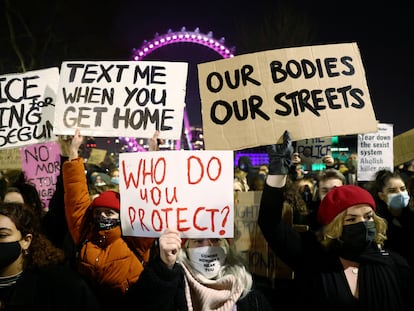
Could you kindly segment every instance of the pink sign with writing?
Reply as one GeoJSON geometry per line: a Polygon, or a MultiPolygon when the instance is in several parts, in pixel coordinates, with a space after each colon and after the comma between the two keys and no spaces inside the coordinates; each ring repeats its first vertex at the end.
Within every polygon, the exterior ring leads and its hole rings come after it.
{"type": "Polygon", "coordinates": [[[34,185],[38,191],[41,200],[43,204],[43,208],[46,212],[49,206],[49,202],[56,188],[57,177],[60,172],[60,152],[59,145],[55,142],[44,143],[21,147],[20,149],[22,162],[22,169],[25,173],[27,182],[28,182],[34,185]]]}

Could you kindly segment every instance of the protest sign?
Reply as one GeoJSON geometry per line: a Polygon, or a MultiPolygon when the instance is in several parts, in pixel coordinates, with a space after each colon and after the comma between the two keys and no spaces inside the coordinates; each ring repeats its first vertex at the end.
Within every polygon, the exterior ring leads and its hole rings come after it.
{"type": "Polygon", "coordinates": [[[235,193],[236,197],[234,221],[235,231],[234,243],[236,250],[242,254],[248,267],[251,272],[261,276],[270,277],[272,268],[275,266],[274,256],[269,257],[269,249],[266,241],[258,225],[257,221],[258,217],[260,200],[262,192],[260,191],[253,191],[241,192],[239,191],[235,193]]]}
{"type": "Polygon", "coordinates": [[[372,105],[359,50],[356,43],[337,44],[300,47],[266,51],[242,55],[227,59],[198,64],[199,84],[202,108],[204,142],[206,149],[229,149],[234,150],[271,144],[280,141],[284,131],[289,130],[292,140],[371,132],[376,131],[377,123],[372,105]]]}
{"type": "Polygon", "coordinates": [[[98,137],[115,137],[113,136],[151,138],[156,130],[160,131],[160,138],[177,139],[181,138],[187,78],[187,63],[179,62],[116,61],[112,62],[105,61],[98,62],[62,62],[55,118],[55,133],[71,135],[77,127],[83,134],[98,137]]]}
{"type": "Polygon", "coordinates": [[[313,138],[296,141],[296,146],[295,150],[299,155],[301,159],[301,163],[304,167],[302,168],[308,171],[312,171],[312,165],[317,163],[318,164],[322,164],[322,158],[327,155],[331,155],[331,151],[332,137],[322,137],[320,138],[313,138]]]}
{"type": "Polygon", "coordinates": [[[108,151],[104,149],[92,148],[87,162],[89,164],[93,164],[98,166],[103,162],[104,162],[107,152],[108,151]]]}
{"type": "Polygon", "coordinates": [[[56,189],[57,177],[60,172],[60,151],[58,143],[54,142],[46,142],[48,143],[39,144],[23,147],[20,150],[22,162],[22,169],[25,174],[27,182],[28,182],[35,186],[38,191],[41,201],[42,201],[44,210],[47,211],[49,204],[51,198],[56,189]]]}
{"type": "Polygon", "coordinates": [[[407,131],[395,137],[394,137],[393,141],[394,145],[394,166],[397,166],[409,161],[414,160],[414,128],[412,129],[407,131]]]}
{"type": "Polygon", "coordinates": [[[233,237],[234,228],[233,175],[233,151],[193,151],[181,150],[179,151],[166,151],[127,153],[121,153],[119,157],[121,209],[121,219],[122,231],[124,235],[136,236],[157,237],[161,235],[165,229],[170,227],[178,229],[184,238],[233,237]]]}
{"type": "MultiPolygon", "coordinates": [[[[263,235],[257,222],[259,213],[260,202],[262,191],[249,191],[245,192],[236,192],[235,214],[234,217],[235,231],[234,244],[236,249],[244,258],[249,270],[254,274],[272,279],[292,279],[293,275],[293,271],[278,257],[274,253],[269,246],[263,235]]],[[[293,225],[300,228],[300,225],[293,225]]]]}
{"type": "Polygon", "coordinates": [[[375,173],[380,170],[385,169],[392,171],[394,170],[393,161],[393,125],[380,123],[376,132],[363,134],[359,134],[357,148],[358,159],[357,180],[360,181],[371,181],[375,179],[375,173]]]}
{"type": "Polygon", "coordinates": [[[47,69],[11,74],[0,76],[0,110],[1,114],[0,121],[0,149],[13,148],[49,141],[54,139],[52,122],[55,110],[55,101],[58,88],[59,76],[58,68],[51,68],[47,69]]]}
{"type": "Polygon", "coordinates": [[[21,161],[20,151],[19,148],[12,148],[8,149],[4,149],[0,150],[0,168],[3,170],[15,170],[13,169],[21,170],[22,166],[21,161]]]}

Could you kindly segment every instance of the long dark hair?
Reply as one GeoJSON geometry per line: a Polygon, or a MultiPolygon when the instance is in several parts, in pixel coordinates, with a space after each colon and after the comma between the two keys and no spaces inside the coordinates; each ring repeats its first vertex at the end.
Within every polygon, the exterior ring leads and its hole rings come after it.
{"type": "Polygon", "coordinates": [[[31,269],[53,264],[63,263],[65,258],[63,251],[53,245],[41,232],[40,222],[38,216],[34,213],[33,208],[19,203],[8,203],[0,202],[0,213],[10,219],[21,233],[22,237],[24,237],[28,234],[32,234],[32,240],[30,246],[24,256],[23,267],[25,269],[31,269]]]}

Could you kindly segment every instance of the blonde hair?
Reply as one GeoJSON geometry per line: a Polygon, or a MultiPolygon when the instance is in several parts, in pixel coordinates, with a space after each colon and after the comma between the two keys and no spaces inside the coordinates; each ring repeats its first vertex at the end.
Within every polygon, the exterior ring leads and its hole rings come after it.
{"type": "MultiPolygon", "coordinates": [[[[319,237],[321,244],[327,248],[329,248],[335,243],[339,240],[342,234],[343,224],[343,220],[346,215],[346,210],[344,210],[335,217],[330,223],[323,227],[319,237]]],[[[379,216],[375,213],[373,213],[373,217],[376,229],[376,234],[374,240],[376,244],[383,248],[385,240],[387,239],[386,233],[387,229],[387,224],[386,220],[379,216]]]]}
{"type": "MultiPolygon", "coordinates": [[[[253,281],[251,273],[247,271],[244,261],[242,257],[226,239],[222,239],[220,245],[225,248],[226,256],[225,264],[221,268],[216,278],[214,279],[218,279],[226,275],[234,275],[236,282],[235,287],[242,287],[243,291],[239,299],[244,298],[250,291],[252,287],[253,281]]],[[[188,239],[181,248],[177,257],[178,261],[181,262],[186,263],[186,265],[192,267],[187,255],[186,249],[187,250],[189,243],[188,239]]]]}

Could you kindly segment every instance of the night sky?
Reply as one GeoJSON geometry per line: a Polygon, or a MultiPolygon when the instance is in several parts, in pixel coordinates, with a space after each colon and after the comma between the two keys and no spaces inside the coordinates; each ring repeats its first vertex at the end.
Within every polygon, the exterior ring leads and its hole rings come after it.
{"type": "MultiPolygon", "coordinates": [[[[66,60],[130,60],[132,49],[140,47],[144,40],[152,40],[156,33],[163,34],[169,29],[177,31],[184,26],[191,31],[198,27],[202,33],[213,32],[213,37],[217,39],[224,37],[226,45],[235,48],[235,54],[293,46],[354,42],[359,46],[376,117],[382,123],[394,123],[394,136],[413,128],[413,102],[411,94],[414,87],[412,52],[409,56],[409,49],[413,44],[413,19],[407,2],[394,1],[385,3],[357,1],[303,1],[299,0],[273,1],[251,1],[246,5],[239,1],[170,1],[145,1],[49,0],[36,1],[22,0],[9,0],[9,4],[21,11],[34,36],[40,36],[40,43],[46,40],[46,34],[53,34],[54,49],[43,51],[40,62],[33,69],[55,66],[66,60]],[[278,25],[273,27],[266,26],[269,20],[278,25]],[[43,33],[39,30],[43,26],[43,33]]],[[[200,57],[208,61],[214,56],[201,48],[175,47],[171,46],[158,53],[167,60],[187,59],[191,62],[201,62],[200,57]]],[[[0,56],[0,74],[15,72],[10,66],[18,63],[10,46],[4,14],[0,12],[1,19],[0,30],[1,47],[0,56]]],[[[190,112],[191,123],[198,123],[201,119],[196,103],[190,112]]],[[[4,10],[4,0],[0,0],[2,5],[0,9],[4,10]]]]}

